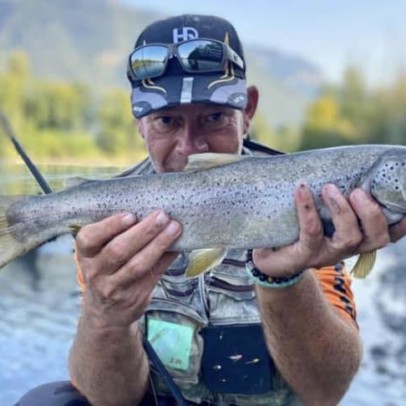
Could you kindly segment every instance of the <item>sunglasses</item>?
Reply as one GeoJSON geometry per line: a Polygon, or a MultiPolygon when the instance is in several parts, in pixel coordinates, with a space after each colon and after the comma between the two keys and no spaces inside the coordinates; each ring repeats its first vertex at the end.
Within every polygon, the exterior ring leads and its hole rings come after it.
{"type": "Polygon", "coordinates": [[[129,59],[128,71],[134,80],[138,80],[149,79],[161,76],[165,73],[169,59],[176,57],[185,72],[196,73],[225,72],[228,62],[232,62],[242,70],[244,71],[244,63],[241,57],[226,44],[220,41],[209,39],[193,39],[176,44],[149,44],[138,47],[130,54],[129,59]]]}

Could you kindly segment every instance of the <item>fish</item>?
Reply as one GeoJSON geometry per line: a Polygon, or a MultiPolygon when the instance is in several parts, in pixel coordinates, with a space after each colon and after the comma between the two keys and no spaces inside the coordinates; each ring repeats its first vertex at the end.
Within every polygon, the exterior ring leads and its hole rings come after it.
{"type": "MultiPolygon", "coordinates": [[[[331,237],[334,232],[330,211],[323,202],[321,195],[322,187],[328,183],[334,183],[346,197],[358,186],[369,192],[381,207],[389,225],[399,222],[406,212],[406,147],[398,145],[358,145],[317,149],[274,156],[262,156],[204,153],[190,156],[188,164],[184,171],[113,178],[105,180],[84,180],[50,194],[30,196],[0,196],[0,268],[16,258],[61,235],[76,232],[85,225],[96,222],[118,212],[132,212],[141,220],[154,210],[163,210],[182,224],[183,232],[179,239],[170,247],[169,251],[184,251],[189,253],[187,276],[194,277],[213,268],[221,263],[229,249],[278,248],[298,241],[299,228],[294,199],[294,187],[305,180],[312,192],[318,212],[323,223],[325,235],[331,237]]],[[[356,276],[365,277],[373,267],[375,252],[361,255],[356,276]]]]}

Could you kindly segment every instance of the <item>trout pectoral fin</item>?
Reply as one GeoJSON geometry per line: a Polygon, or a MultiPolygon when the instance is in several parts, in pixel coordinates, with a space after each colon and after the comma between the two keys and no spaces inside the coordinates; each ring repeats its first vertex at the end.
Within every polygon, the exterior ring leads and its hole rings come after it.
{"type": "Polygon", "coordinates": [[[232,163],[248,158],[245,156],[235,154],[217,153],[201,153],[199,154],[193,154],[188,157],[188,163],[183,171],[194,171],[207,169],[232,163]]]}
{"type": "Polygon", "coordinates": [[[353,268],[351,272],[356,278],[363,279],[367,277],[371,271],[375,263],[376,257],[376,250],[368,253],[362,254],[361,254],[358,258],[356,263],[353,268]]]}
{"type": "Polygon", "coordinates": [[[211,249],[204,249],[192,251],[189,255],[189,264],[186,271],[186,277],[196,277],[202,273],[207,272],[217,266],[221,264],[226,255],[227,251],[225,248],[215,248],[211,249]]]}

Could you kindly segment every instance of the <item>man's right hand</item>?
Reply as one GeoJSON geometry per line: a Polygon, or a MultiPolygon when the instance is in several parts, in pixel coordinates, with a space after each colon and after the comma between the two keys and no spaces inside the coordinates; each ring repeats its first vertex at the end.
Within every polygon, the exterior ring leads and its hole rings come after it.
{"type": "Polygon", "coordinates": [[[95,322],[102,327],[128,327],[142,316],[150,300],[151,294],[158,281],[170,264],[177,256],[177,252],[167,252],[168,248],[175,242],[182,232],[180,224],[161,211],[156,211],[140,221],[133,214],[123,213],[114,215],[99,222],[83,227],[77,235],[76,240],[77,259],[86,284],[86,290],[84,296],[83,311],[95,322]]]}

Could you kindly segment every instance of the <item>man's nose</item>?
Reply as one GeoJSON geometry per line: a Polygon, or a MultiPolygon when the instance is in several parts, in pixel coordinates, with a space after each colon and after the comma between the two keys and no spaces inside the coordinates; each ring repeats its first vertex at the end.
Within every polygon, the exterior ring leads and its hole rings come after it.
{"type": "Polygon", "coordinates": [[[185,156],[189,156],[189,155],[197,153],[208,152],[209,148],[208,144],[204,135],[195,128],[191,127],[185,127],[179,137],[178,147],[185,156]]]}

